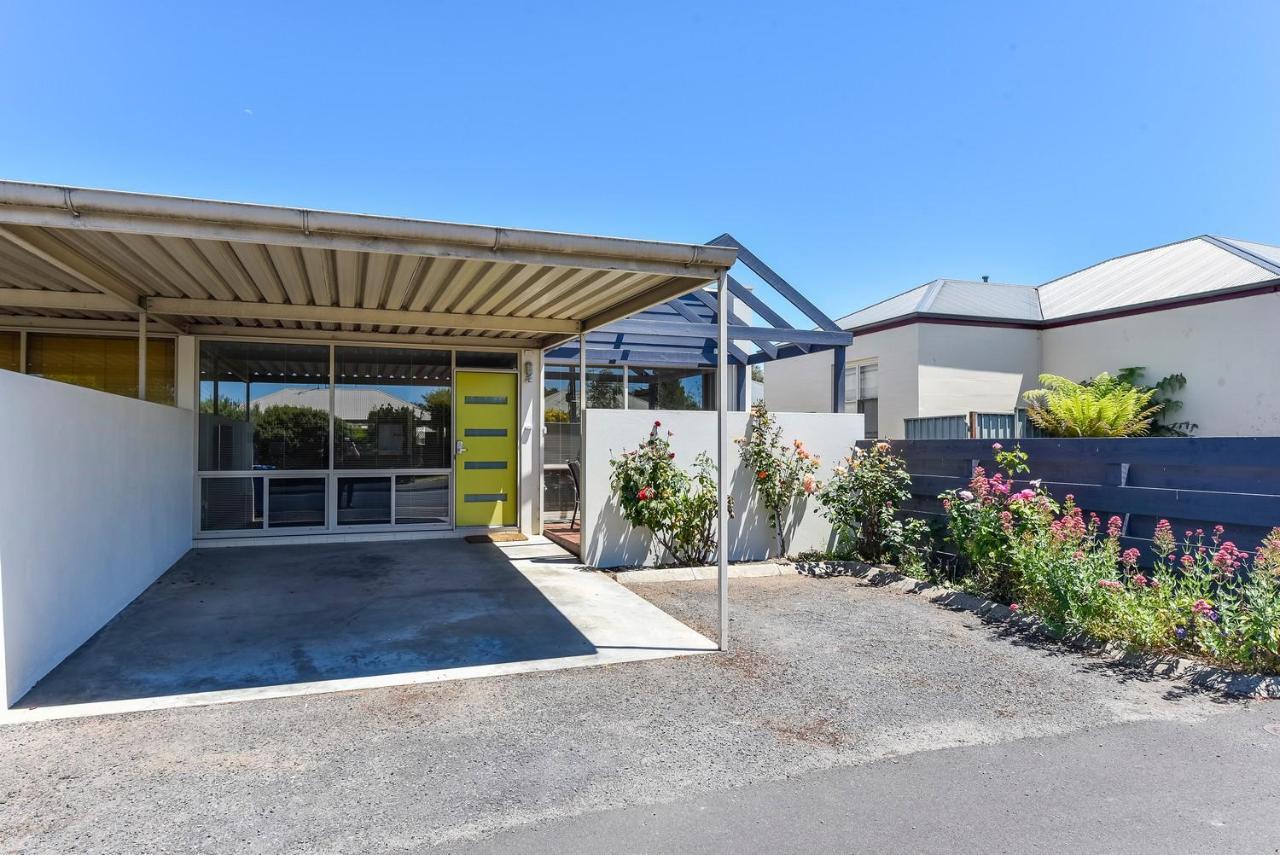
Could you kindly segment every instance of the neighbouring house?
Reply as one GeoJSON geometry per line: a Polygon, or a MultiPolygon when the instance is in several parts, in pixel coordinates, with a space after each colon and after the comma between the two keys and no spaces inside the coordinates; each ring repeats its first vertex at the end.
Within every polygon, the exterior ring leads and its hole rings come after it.
{"type": "MultiPolygon", "coordinates": [[[[1188,380],[1177,396],[1185,404],[1177,417],[1198,424],[1197,435],[1248,436],[1280,434],[1280,356],[1280,247],[1206,235],[1114,258],[1037,286],[938,279],[838,319],[839,326],[854,333],[844,370],[846,408],[866,415],[867,436],[927,438],[926,430],[953,420],[960,430],[976,431],[983,414],[1011,416],[1008,423],[1016,426],[1024,392],[1037,387],[1041,372],[1079,380],[1133,366],[1144,366],[1149,382],[1179,372],[1188,380]]],[[[827,356],[803,356],[765,367],[766,396],[771,406],[792,412],[823,408],[834,368],[827,356]]]]}
{"type": "MultiPolygon", "coordinates": [[[[593,409],[698,410],[688,439],[714,456],[730,443],[717,440],[718,409],[744,409],[749,366],[806,352],[839,352],[852,339],[728,235],[700,245],[468,225],[0,181],[0,568],[0,699],[10,705],[193,547],[445,537],[502,529],[539,534],[544,519],[544,461],[563,454],[551,427],[588,422],[593,409]],[[738,259],[773,278],[770,283],[820,327],[795,330],[728,274],[738,259]],[[721,293],[751,308],[764,325],[719,309],[721,293]]],[[[605,524],[608,460],[584,463],[595,514],[583,514],[583,541],[624,539],[605,524]]],[[[845,415],[839,389],[829,389],[823,423],[832,448],[861,439],[861,419],[845,415]]],[[[735,557],[767,533],[763,517],[739,515],[728,530],[735,557]]],[[[610,441],[632,443],[641,436],[619,431],[610,441]]]]}

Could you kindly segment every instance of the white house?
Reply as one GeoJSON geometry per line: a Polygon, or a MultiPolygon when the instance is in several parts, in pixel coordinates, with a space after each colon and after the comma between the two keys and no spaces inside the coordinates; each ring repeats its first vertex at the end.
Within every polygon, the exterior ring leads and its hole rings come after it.
{"type": "MultiPolygon", "coordinates": [[[[1078,380],[1132,366],[1144,366],[1150,380],[1181,372],[1188,381],[1177,397],[1185,404],[1177,417],[1198,424],[1197,435],[1277,435],[1280,431],[1280,361],[1280,247],[1205,235],[1115,258],[1036,286],[938,279],[841,318],[840,326],[855,333],[845,368],[847,410],[866,413],[867,435],[903,439],[906,419],[979,413],[1012,413],[1022,406],[1022,393],[1036,386],[1039,373],[1052,373],[1078,380]]],[[[772,407],[788,411],[820,411],[826,408],[833,366],[829,355],[817,354],[765,365],[766,397],[772,407]]]]}

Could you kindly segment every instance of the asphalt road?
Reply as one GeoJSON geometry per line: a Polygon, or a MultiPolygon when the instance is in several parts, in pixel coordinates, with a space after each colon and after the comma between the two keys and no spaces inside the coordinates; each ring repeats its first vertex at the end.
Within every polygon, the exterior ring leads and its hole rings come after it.
{"type": "Polygon", "coordinates": [[[931,751],[680,800],[585,815],[506,832],[477,845],[456,850],[465,853],[797,853],[1026,853],[1031,852],[1154,853],[1185,852],[1280,853],[1280,705],[1272,702],[1199,722],[1155,721],[1101,727],[1077,733],[984,746],[931,751]],[[1275,723],[1276,734],[1263,729],[1275,723]]]}

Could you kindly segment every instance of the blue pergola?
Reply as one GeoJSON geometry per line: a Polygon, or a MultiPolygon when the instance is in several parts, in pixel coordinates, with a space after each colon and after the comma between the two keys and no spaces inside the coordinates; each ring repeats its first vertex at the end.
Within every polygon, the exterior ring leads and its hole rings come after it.
{"type": "MultiPolygon", "coordinates": [[[[832,351],[835,370],[831,390],[832,412],[844,412],[844,374],[846,347],[852,342],[852,334],[844,330],[730,234],[724,234],[707,243],[737,249],[737,259],[779,295],[815,324],[816,329],[799,329],[790,324],[756,293],[729,274],[728,363],[734,367],[736,409],[746,409],[746,384],[750,366],[801,355],[832,351]],[[749,324],[733,312],[735,302],[749,308],[764,326],[749,324]],[[733,342],[749,341],[758,349],[749,353],[733,342]]],[[[716,292],[698,290],[586,334],[585,360],[576,339],[548,349],[545,354],[548,365],[582,365],[655,366],[698,369],[717,366],[716,346],[719,303],[716,292]]]]}

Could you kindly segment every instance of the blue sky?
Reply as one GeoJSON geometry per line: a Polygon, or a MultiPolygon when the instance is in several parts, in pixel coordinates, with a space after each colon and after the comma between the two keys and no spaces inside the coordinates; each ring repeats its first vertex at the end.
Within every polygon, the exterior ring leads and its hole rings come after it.
{"type": "Polygon", "coordinates": [[[0,176],[17,179],[484,223],[692,241],[731,231],[835,316],[938,276],[1036,283],[1113,255],[1206,232],[1280,243],[1280,60],[1280,2],[1159,2],[985,3],[639,3],[203,4],[3,4],[0,16],[0,176]]]}

